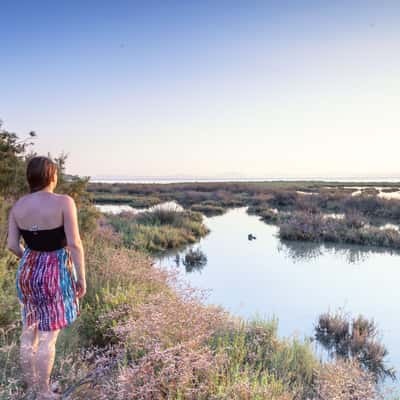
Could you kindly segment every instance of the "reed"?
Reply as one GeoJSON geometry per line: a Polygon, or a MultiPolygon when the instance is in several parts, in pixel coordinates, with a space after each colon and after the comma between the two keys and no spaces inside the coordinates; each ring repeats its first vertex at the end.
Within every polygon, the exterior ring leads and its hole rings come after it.
{"type": "Polygon", "coordinates": [[[107,217],[108,221],[117,232],[121,233],[125,246],[138,250],[145,251],[153,254],[160,253],[166,250],[181,248],[185,245],[194,243],[200,238],[206,235],[209,231],[202,221],[202,215],[196,212],[190,211],[165,210],[160,208],[154,208],[156,209],[135,215],[131,213],[122,213],[118,215],[110,215],[107,217]]]}

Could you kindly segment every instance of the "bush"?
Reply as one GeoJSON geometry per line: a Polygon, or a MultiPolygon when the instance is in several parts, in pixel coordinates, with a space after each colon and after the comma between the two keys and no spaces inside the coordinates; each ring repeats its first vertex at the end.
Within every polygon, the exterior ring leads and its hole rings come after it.
{"type": "Polygon", "coordinates": [[[200,213],[191,211],[180,211],[157,208],[154,210],[138,214],[126,213],[122,213],[118,215],[108,215],[107,220],[116,231],[122,234],[123,239],[125,246],[150,253],[161,253],[169,249],[176,249],[188,244],[194,243],[201,237],[205,236],[209,231],[202,221],[203,217],[200,213]]]}
{"type": "Polygon", "coordinates": [[[186,253],[182,262],[185,267],[187,272],[191,272],[194,270],[200,270],[205,266],[207,262],[207,257],[199,248],[195,250],[193,249],[188,249],[190,250],[186,253]]]}
{"type": "Polygon", "coordinates": [[[384,399],[378,394],[372,374],[362,370],[355,361],[339,361],[331,364],[327,364],[319,371],[317,381],[317,394],[315,400],[326,400],[330,399],[341,400],[373,400],[384,399]]]}
{"type": "Polygon", "coordinates": [[[361,245],[378,246],[394,249],[400,249],[400,232],[393,229],[380,229],[366,224],[366,220],[358,213],[347,214],[344,219],[328,218],[321,214],[316,214],[301,212],[296,212],[286,219],[279,219],[279,238],[286,240],[292,240],[339,243],[345,243],[361,245]]]}
{"type": "Polygon", "coordinates": [[[331,355],[346,360],[355,360],[378,381],[383,380],[387,377],[395,378],[394,370],[385,365],[385,359],[388,353],[386,348],[378,339],[378,332],[375,323],[360,316],[351,319],[339,313],[333,314],[326,313],[321,315],[315,328],[315,338],[331,355]]]}
{"type": "Polygon", "coordinates": [[[277,334],[277,322],[254,319],[246,322],[240,321],[230,328],[216,333],[213,338],[212,347],[227,355],[225,368],[227,376],[223,378],[230,382],[235,382],[242,373],[252,382],[258,382],[257,389],[259,391],[261,382],[275,382],[279,387],[304,396],[308,393],[313,383],[315,370],[319,365],[313,353],[309,342],[301,343],[296,339],[279,340],[277,334]]]}

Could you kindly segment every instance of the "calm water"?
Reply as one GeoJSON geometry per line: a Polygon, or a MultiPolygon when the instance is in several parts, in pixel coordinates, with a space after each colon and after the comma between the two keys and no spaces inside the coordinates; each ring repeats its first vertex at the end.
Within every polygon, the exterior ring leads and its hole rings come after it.
{"type": "Polygon", "coordinates": [[[111,205],[113,204],[96,205],[96,207],[100,212],[114,214],[118,214],[122,212],[130,212],[135,214],[147,211],[152,211],[159,208],[164,209],[172,209],[178,211],[182,211],[184,208],[177,203],[173,201],[169,201],[167,202],[161,203],[151,207],[145,208],[135,208],[128,205],[111,205]]]}
{"type": "MultiPolygon", "coordinates": [[[[279,334],[283,336],[297,335],[301,337],[313,334],[313,329],[318,315],[329,310],[335,311],[341,308],[355,316],[359,314],[375,320],[382,335],[382,339],[389,351],[388,363],[400,371],[400,347],[398,343],[400,324],[398,314],[400,299],[399,283],[400,279],[400,255],[355,246],[329,247],[295,242],[288,245],[281,243],[277,236],[277,228],[263,223],[255,216],[248,215],[245,208],[236,208],[221,216],[205,218],[205,223],[211,230],[210,234],[193,247],[200,247],[207,257],[207,264],[200,270],[185,272],[185,266],[181,264],[182,275],[196,287],[210,289],[209,303],[219,304],[233,313],[248,318],[257,315],[267,318],[277,316],[279,321],[279,334]],[[248,241],[249,232],[256,236],[256,240],[248,241]]],[[[159,265],[166,267],[176,264],[173,255],[156,260],[159,265]]]]}

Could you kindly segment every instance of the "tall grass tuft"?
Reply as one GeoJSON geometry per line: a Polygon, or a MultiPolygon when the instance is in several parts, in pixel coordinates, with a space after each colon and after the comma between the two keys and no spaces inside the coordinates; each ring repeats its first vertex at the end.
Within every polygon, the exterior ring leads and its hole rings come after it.
{"type": "Polygon", "coordinates": [[[395,378],[395,370],[386,365],[386,359],[388,352],[385,346],[380,342],[377,327],[373,320],[368,320],[361,315],[356,318],[351,318],[339,312],[334,314],[328,313],[320,315],[318,322],[315,328],[315,339],[334,357],[338,357],[345,360],[356,360],[360,366],[370,373],[374,377],[376,381],[383,381],[386,377],[395,378]]]}
{"type": "Polygon", "coordinates": [[[152,210],[137,214],[123,213],[119,215],[111,215],[107,217],[110,224],[117,232],[121,233],[123,240],[125,246],[138,250],[147,252],[152,254],[161,253],[165,250],[181,248],[185,245],[194,243],[209,232],[208,228],[202,222],[203,218],[200,213],[192,211],[179,211],[175,209],[165,209],[157,207],[152,210]]]}

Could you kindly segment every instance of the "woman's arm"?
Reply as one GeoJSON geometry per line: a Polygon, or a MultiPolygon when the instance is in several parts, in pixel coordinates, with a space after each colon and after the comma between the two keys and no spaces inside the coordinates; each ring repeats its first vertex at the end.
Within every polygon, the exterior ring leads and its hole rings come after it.
{"type": "Polygon", "coordinates": [[[69,196],[65,195],[63,198],[63,207],[64,227],[67,241],[67,245],[71,252],[72,259],[77,269],[78,275],[78,297],[83,297],[86,291],[85,265],[84,258],[84,253],[79,231],[76,205],[73,199],[69,196]]]}
{"type": "Polygon", "coordinates": [[[11,209],[9,216],[8,234],[7,245],[8,249],[13,253],[19,258],[21,258],[23,254],[25,248],[21,245],[20,240],[20,232],[14,216],[13,209],[11,209]]]}

